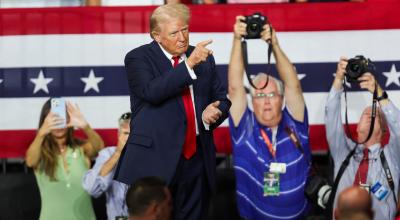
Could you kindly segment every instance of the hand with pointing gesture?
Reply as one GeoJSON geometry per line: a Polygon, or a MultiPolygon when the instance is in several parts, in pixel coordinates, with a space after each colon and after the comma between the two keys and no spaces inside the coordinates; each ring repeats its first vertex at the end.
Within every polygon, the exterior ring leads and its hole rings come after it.
{"type": "Polygon", "coordinates": [[[204,61],[206,61],[207,57],[213,53],[212,50],[206,48],[206,46],[212,43],[212,42],[211,38],[210,40],[203,41],[197,44],[195,48],[189,57],[186,62],[191,69],[193,69],[193,67],[204,61]]]}

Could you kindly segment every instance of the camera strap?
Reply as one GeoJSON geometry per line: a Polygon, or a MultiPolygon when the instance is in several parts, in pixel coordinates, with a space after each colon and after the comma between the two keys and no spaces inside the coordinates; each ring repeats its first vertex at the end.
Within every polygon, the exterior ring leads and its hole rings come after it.
{"type": "Polygon", "coordinates": [[[380,158],[381,160],[382,166],[384,170],[387,180],[389,186],[392,191],[394,201],[397,206],[397,200],[395,191],[393,178],[385,156],[384,153],[383,149],[380,154],[380,158]]]}
{"type": "Polygon", "coordinates": [[[353,156],[358,145],[357,143],[355,146],[349,153],[345,159],[342,163],[339,170],[334,182],[330,196],[328,200],[326,211],[326,216],[329,218],[327,219],[331,219],[333,210],[333,205],[339,182],[344,172],[348,166],[351,158],[353,156]]]}
{"type": "Polygon", "coordinates": [[[350,127],[348,122],[347,105],[347,92],[345,82],[345,80],[343,80],[343,85],[345,101],[345,121],[346,127],[345,125],[347,135],[354,143],[359,144],[363,144],[367,142],[370,138],[372,135],[374,127],[375,122],[376,112],[377,106],[376,108],[377,102],[377,85],[375,82],[375,88],[374,88],[372,104],[371,120],[369,132],[367,137],[364,141],[360,142],[356,141],[352,136],[350,131],[350,127]]]}
{"type": "MultiPolygon", "coordinates": [[[[249,71],[247,47],[247,43],[245,39],[243,38],[241,42],[242,54],[244,67],[245,69],[246,75],[250,85],[255,89],[263,89],[267,87],[269,81],[269,77],[271,66],[270,62],[272,51],[272,44],[268,43],[269,47],[268,48],[268,59],[267,70],[266,75],[267,73],[267,78],[266,82],[262,87],[258,88],[254,85],[252,80],[250,76],[251,75],[249,71]]],[[[271,37],[272,35],[272,30],[271,32],[271,37]]]]}

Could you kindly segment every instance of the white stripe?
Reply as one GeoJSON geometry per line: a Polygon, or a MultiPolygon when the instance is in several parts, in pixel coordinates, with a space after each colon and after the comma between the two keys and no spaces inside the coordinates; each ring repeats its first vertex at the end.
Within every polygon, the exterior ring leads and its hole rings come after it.
{"type": "Polygon", "coordinates": [[[237,144],[241,141],[245,134],[245,131],[243,131],[239,138],[237,140],[232,137],[232,139],[235,145],[239,145],[237,144]]]}
{"type": "Polygon", "coordinates": [[[304,154],[302,153],[298,158],[288,163],[287,162],[287,167],[291,166],[295,164],[300,161],[303,157],[304,154]]]}
{"type": "MultiPolygon", "coordinates": [[[[261,183],[254,177],[244,168],[237,165],[236,166],[235,164],[234,169],[243,173],[250,178],[252,182],[253,182],[259,187],[262,189],[263,188],[263,184],[261,183]]],[[[300,189],[304,186],[306,182],[304,180],[300,185],[296,186],[296,187],[286,191],[281,191],[280,194],[288,194],[296,191],[300,189]]]]}
{"type": "Polygon", "coordinates": [[[280,194],[288,194],[296,191],[300,189],[305,185],[306,181],[303,181],[300,185],[296,187],[286,191],[281,191],[280,194]]]}
{"type": "MultiPolygon", "coordinates": [[[[75,101],[80,107],[83,113],[91,125],[95,128],[116,128],[118,118],[122,113],[130,110],[130,103],[129,96],[92,96],[88,97],[65,97],[68,99],[75,101]]],[[[0,98],[0,130],[37,129],[39,119],[40,109],[47,98],[0,98]]],[[[309,124],[324,124],[324,109],[327,93],[318,92],[320,93],[305,93],[304,95],[309,113],[309,124]]],[[[357,123],[364,107],[371,104],[372,95],[367,92],[352,92],[348,94],[348,107],[349,123],[357,123]]],[[[400,106],[400,91],[388,91],[388,95],[395,105],[400,106]]],[[[223,126],[228,126],[228,119],[222,125],[223,126]]],[[[344,115],[344,105],[342,105],[342,115],[344,115]]]]}
{"type": "Polygon", "coordinates": [[[253,146],[247,141],[245,142],[249,149],[256,155],[257,155],[257,152],[253,146]]]}
{"type": "MultiPolygon", "coordinates": [[[[319,93],[306,93],[304,94],[306,105],[308,109],[309,117],[309,124],[324,124],[325,105],[328,93],[317,92],[319,93]]],[[[372,94],[368,92],[349,92],[347,96],[348,103],[347,105],[348,111],[349,123],[357,123],[359,120],[362,112],[365,107],[372,105],[372,94]]],[[[387,92],[391,101],[400,109],[400,91],[394,90],[387,91],[387,92]]],[[[345,108],[344,101],[344,96],[342,96],[342,118],[344,124],[344,112],[345,108]]]]}
{"type": "Polygon", "coordinates": [[[304,204],[303,208],[297,213],[293,215],[289,216],[278,216],[271,214],[268,213],[264,211],[258,207],[244,194],[239,191],[236,191],[238,195],[242,197],[249,203],[260,213],[265,216],[272,217],[272,218],[287,219],[292,219],[296,217],[302,213],[306,207],[307,205],[307,200],[304,204]]]}
{"type": "Polygon", "coordinates": [[[234,165],[234,169],[242,172],[248,176],[255,184],[262,188],[264,186],[258,181],[257,180],[257,179],[251,175],[248,171],[241,167],[236,165],[235,167],[234,165]]]}
{"type": "MultiPolygon", "coordinates": [[[[122,66],[125,54],[132,49],[152,41],[148,33],[139,34],[92,34],[42,35],[0,36],[0,68],[13,67],[91,66],[122,66]]],[[[374,61],[400,60],[400,40],[400,29],[393,30],[336,31],[294,32],[284,32],[278,33],[279,43],[293,63],[302,62],[306,63],[315,62],[337,62],[341,55],[352,56],[362,54],[374,61]]],[[[228,64],[229,60],[233,33],[211,33],[191,33],[190,38],[191,45],[195,45],[199,42],[208,39],[213,39],[213,43],[208,47],[214,51],[217,64],[228,64]]],[[[266,63],[267,53],[267,44],[259,40],[248,40],[249,63],[266,63]]]]}

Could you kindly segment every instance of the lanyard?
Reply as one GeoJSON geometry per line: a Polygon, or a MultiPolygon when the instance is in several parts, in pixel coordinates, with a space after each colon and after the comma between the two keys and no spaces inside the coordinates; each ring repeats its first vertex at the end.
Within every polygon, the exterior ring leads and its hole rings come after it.
{"type": "Polygon", "coordinates": [[[260,131],[265,143],[267,146],[269,151],[273,157],[274,159],[276,155],[276,151],[273,146],[273,145],[268,137],[268,136],[265,131],[261,128],[260,131]]]}

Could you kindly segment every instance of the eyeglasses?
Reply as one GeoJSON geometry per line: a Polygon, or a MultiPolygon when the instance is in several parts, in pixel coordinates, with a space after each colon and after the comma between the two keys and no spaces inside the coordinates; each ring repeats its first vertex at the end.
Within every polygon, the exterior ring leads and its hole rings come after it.
{"type": "Polygon", "coordinates": [[[253,97],[253,98],[258,99],[262,99],[266,98],[271,99],[279,96],[278,95],[276,92],[265,93],[259,92],[261,93],[256,93],[253,97]]]}
{"type": "Polygon", "coordinates": [[[131,112],[127,112],[123,114],[122,115],[120,118],[122,120],[130,120],[131,118],[131,112]]]}

